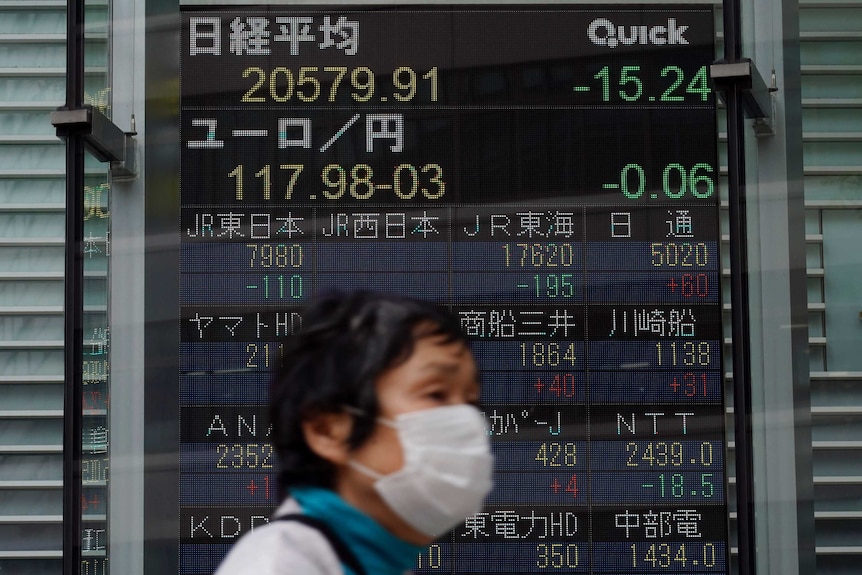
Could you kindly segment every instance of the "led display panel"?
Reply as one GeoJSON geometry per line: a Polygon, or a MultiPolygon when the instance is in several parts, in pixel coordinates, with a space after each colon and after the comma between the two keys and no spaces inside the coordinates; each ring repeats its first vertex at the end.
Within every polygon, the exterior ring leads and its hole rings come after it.
{"type": "Polygon", "coordinates": [[[265,404],[269,372],[278,363],[282,337],[302,329],[302,305],[329,291],[363,289],[395,292],[445,304],[460,318],[482,370],[484,409],[496,458],[495,485],[485,507],[417,557],[418,573],[477,573],[714,574],[729,573],[721,318],[716,110],[707,69],[714,57],[712,9],[700,6],[349,6],[188,7],[182,11],[180,101],[181,154],[179,412],[179,566],[181,575],[209,574],[239,536],[266,523],[278,498],[265,404]]]}

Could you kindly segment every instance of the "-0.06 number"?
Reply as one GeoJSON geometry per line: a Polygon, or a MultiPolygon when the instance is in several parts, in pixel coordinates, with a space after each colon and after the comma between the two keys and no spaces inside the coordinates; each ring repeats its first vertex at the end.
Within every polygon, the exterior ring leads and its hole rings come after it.
{"type": "MultiPolygon", "coordinates": [[[[712,166],[706,163],[696,163],[689,169],[678,163],[670,163],[662,169],[662,191],[665,197],[671,199],[682,199],[688,194],[699,199],[710,198],[714,193],[715,186],[713,178],[714,170],[712,166]]],[[[644,168],[640,164],[631,163],[624,166],[619,174],[619,183],[605,184],[604,187],[610,189],[620,189],[625,197],[631,199],[637,199],[643,196],[647,187],[646,177],[644,168]]],[[[658,198],[658,194],[649,194],[652,199],[658,198]]]]}

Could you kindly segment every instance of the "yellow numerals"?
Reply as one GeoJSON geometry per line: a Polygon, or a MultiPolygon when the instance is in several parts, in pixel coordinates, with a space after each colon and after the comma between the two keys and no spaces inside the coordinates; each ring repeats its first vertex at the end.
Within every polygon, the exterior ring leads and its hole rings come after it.
{"type": "Polygon", "coordinates": [[[654,568],[673,570],[684,570],[689,564],[696,569],[710,568],[715,567],[719,559],[713,543],[706,543],[688,546],[692,549],[687,548],[686,544],[666,543],[630,544],[632,563],[632,567],[637,569],[654,568]]]}
{"type": "Polygon", "coordinates": [[[271,444],[238,444],[219,444],[217,448],[218,460],[216,466],[219,469],[270,469],[274,466],[271,461],[273,453],[273,448],[271,444]]]}
{"type": "Polygon", "coordinates": [[[242,78],[250,80],[250,85],[241,98],[243,103],[290,102],[312,103],[321,101],[336,102],[340,97],[362,103],[372,101],[384,103],[388,101],[407,102],[414,100],[420,92],[427,95],[430,102],[437,102],[439,93],[438,68],[433,67],[419,77],[416,70],[406,66],[397,67],[391,74],[381,74],[382,87],[377,86],[377,75],[367,66],[358,66],[351,69],[345,66],[305,66],[294,69],[280,66],[267,70],[257,66],[251,66],[242,71],[242,78]]]}
{"type": "Polygon", "coordinates": [[[327,164],[321,172],[321,180],[326,187],[322,192],[323,197],[330,200],[337,200],[348,194],[352,198],[360,200],[371,200],[376,191],[390,191],[400,200],[410,200],[420,194],[426,199],[435,200],[443,197],[446,189],[442,168],[439,164],[433,163],[417,166],[407,163],[396,166],[385,182],[381,180],[375,181],[373,168],[367,164],[357,164],[351,167],[345,167],[338,164],[327,164]]]}
{"type": "Polygon", "coordinates": [[[303,250],[301,244],[245,244],[250,251],[249,267],[254,268],[285,268],[289,267],[298,268],[302,266],[303,262],[303,250]]]}
{"type": "Polygon", "coordinates": [[[504,262],[506,267],[538,268],[571,267],[575,262],[575,249],[571,243],[516,243],[514,244],[503,244],[502,249],[504,253],[504,262]]]}
{"type": "MultiPolygon", "coordinates": [[[[333,200],[349,197],[358,200],[370,200],[375,197],[375,192],[389,196],[390,192],[396,199],[405,200],[417,199],[436,200],[444,197],[446,189],[442,165],[432,162],[420,166],[404,163],[395,166],[391,173],[376,179],[374,170],[369,164],[356,164],[352,166],[344,166],[337,164],[328,164],[321,170],[321,181],[326,188],[321,191],[323,198],[333,200]]],[[[284,200],[316,199],[317,193],[313,192],[306,198],[298,198],[294,193],[304,166],[299,164],[279,164],[275,170],[273,165],[267,164],[252,173],[258,182],[249,189],[246,165],[238,164],[226,175],[234,181],[234,196],[237,201],[271,201],[274,189],[284,189],[284,200]]]]}
{"type": "Polygon", "coordinates": [[[695,267],[705,267],[709,265],[709,255],[706,243],[702,242],[655,242],[650,244],[651,256],[651,262],[654,267],[676,268],[695,267]]]}
{"type": "Polygon", "coordinates": [[[561,365],[570,366],[574,366],[577,359],[575,352],[575,347],[573,343],[567,345],[554,342],[545,343],[541,342],[527,343],[525,342],[520,344],[522,362],[522,366],[529,367],[556,367],[561,365]]]}
{"type": "Polygon", "coordinates": [[[577,544],[571,543],[543,543],[537,545],[536,551],[537,555],[536,566],[541,569],[571,569],[579,566],[579,549],[577,544]]]}
{"type": "Polygon", "coordinates": [[[283,344],[265,343],[262,344],[250,343],[246,345],[247,361],[245,368],[251,369],[269,368],[275,365],[275,362],[281,360],[283,353],[283,344]]]}
{"type": "Polygon", "coordinates": [[[629,455],[627,462],[627,466],[632,467],[636,467],[642,464],[655,467],[680,466],[683,464],[683,445],[678,442],[648,442],[639,444],[634,442],[629,442],[626,446],[626,451],[629,455]]]}
{"type": "Polygon", "coordinates": [[[567,442],[563,443],[557,442],[542,442],[540,445],[534,460],[540,462],[543,467],[574,467],[577,463],[576,445],[572,442],[567,442]]]}
{"type": "MultiPolygon", "coordinates": [[[[291,200],[298,178],[303,169],[304,165],[292,164],[282,164],[278,166],[279,170],[288,172],[285,184],[285,189],[284,200],[291,200]]],[[[263,200],[270,201],[273,182],[272,166],[268,163],[259,170],[255,172],[254,177],[260,180],[260,196],[263,200]]],[[[240,201],[245,200],[245,166],[240,164],[228,173],[228,177],[235,180],[235,200],[240,201]]]]}
{"type": "Polygon", "coordinates": [[[709,367],[711,364],[711,359],[710,346],[709,342],[702,341],[696,342],[692,341],[680,342],[673,341],[669,342],[655,342],[657,366],[663,366],[709,367]]]}

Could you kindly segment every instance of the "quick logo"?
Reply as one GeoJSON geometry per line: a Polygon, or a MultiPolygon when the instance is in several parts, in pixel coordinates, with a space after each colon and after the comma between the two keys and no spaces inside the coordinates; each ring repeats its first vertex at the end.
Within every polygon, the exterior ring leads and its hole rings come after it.
{"type": "Polygon", "coordinates": [[[666,25],[647,26],[643,25],[616,25],[610,20],[606,18],[597,18],[591,22],[587,29],[587,35],[591,42],[600,46],[606,46],[613,49],[620,45],[689,45],[688,40],[683,36],[689,26],[677,24],[676,18],[669,18],[666,25]]]}

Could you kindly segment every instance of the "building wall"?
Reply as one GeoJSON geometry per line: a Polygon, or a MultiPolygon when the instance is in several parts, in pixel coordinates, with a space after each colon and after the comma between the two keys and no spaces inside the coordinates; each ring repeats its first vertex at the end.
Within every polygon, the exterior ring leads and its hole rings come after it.
{"type": "Polygon", "coordinates": [[[60,2],[5,2],[0,5],[0,568],[11,573],[55,573],[60,571],[62,515],[63,318],[64,201],[64,152],[49,121],[50,111],[63,104],[65,80],[65,5],[60,2]]]}

